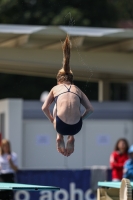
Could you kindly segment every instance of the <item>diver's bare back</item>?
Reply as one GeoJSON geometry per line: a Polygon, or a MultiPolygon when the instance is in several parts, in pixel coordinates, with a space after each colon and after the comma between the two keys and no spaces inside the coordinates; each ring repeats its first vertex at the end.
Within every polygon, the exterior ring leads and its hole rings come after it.
{"type": "Polygon", "coordinates": [[[57,113],[58,117],[67,124],[75,124],[79,121],[81,117],[80,106],[81,90],[77,87],[74,85],[73,85],[60,84],[56,86],[52,89],[53,91],[53,96],[55,97],[59,96],[58,97],[56,105],[57,113]],[[68,90],[70,87],[70,92],[68,92],[68,90]]]}

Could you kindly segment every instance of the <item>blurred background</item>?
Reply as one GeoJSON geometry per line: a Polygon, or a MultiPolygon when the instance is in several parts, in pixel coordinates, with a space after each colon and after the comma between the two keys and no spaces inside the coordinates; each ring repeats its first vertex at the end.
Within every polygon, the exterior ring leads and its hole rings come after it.
{"type": "MultiPolygon", "coordinates": [[[[37,193],[33,195],[32,193],[18,191],[14,199],[37,199],[94,199],[96,198],[94,192],[96,183],[103,178],[107,180],[111,180],[111,173],[109,161],[110,154],[114,149],[116,141],[120,138],[126,138],[130,146],[133,142],[133,1],[129,0],[96,0],[82,1],[76,0],[70,1],[66,0],[62,1],[52,0],[45,1],[41,0],[13,0],[1,0],[0,3],[0,107],[0,130],[2,137],[10,140],[13,149],[18,155],[19,170],[17,174],[17,182],[58,186],[63,189],[58,193],[37,193]],[[62,156],[56,150],[56,134],[51,124],[44,115],[41,109],[42,104],[51,88],[56,85],[56,75],[58,71],[62,66],[62,44],[68,32],[72,41],[71,58],[71,65],[74,75],[74,84],[78,86],[87,96],[91,102],[94,108],[94,112],[89,119],[85,120],[81,132],[75,136],[75,152],[68,158],[62,156]],[[94,170],[102,175],[99,179],[92,176],[94,170]],[[95,183],[91,180],[95,178],[95,183]]],[[[54,105],[51,105],[51,112],[52,110],[54,105]]]]}

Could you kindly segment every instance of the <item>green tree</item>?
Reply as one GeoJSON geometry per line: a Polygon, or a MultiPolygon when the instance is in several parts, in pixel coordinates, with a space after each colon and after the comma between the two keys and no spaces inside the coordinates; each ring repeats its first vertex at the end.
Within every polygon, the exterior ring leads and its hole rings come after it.
{"type": "Polygon", "coordinates": [[[81,2],[81,0],[75,0],[71,1],[65,0],[64,1],[58,0],[50,0],[46,1],[42,0],[36,1],[38,0],[22,0],[24,1],[18,0],[1,0],[0,3],[0,23],[11,24],[20,24],[43,25],[69,25],[70,21],[71,21],[68,15],[70,13],[73,20],[73,24],[70,25],[83,26],[98,26],[107,27],[114,26],[117,19],[117,15],[114,3],[111,2],[107,0],[85,0],[81,2]]]}
{"type": "Polygon", "coordinates": [[[121,20],[133,20],[133,1],[131,0],[113,0],[113,3],[117,11],[118,15],[118,19],[121,20]]]}

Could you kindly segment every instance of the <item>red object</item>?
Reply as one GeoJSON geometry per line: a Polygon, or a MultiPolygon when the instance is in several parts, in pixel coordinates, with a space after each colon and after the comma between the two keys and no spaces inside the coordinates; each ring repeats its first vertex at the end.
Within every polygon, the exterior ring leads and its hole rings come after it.
{"type": "Polygon", "coordinates": [[[110,159],[110,163],[112,170],[112,179],[117,179],[121,180],[123,176],[123,167],[125,162],[129,157],[128,158],[128,153],[120,154],[119,152],[115,151],[111,154],[110,159]]]}

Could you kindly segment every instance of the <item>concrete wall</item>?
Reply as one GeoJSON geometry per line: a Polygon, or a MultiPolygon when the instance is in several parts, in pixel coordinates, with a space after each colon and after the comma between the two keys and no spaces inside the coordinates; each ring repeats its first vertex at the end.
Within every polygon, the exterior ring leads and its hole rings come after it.
{"type": "Polygon", "coordinates": [[[24,145],[23,153],[23,168],[30,169],[50,169],[61,168],[76,169],[80,169],[88,167],[94,165],[104,165],[109,166],[109,156],[113,149],[117,139],[123,137],[127,139],[131,145],[133,143],[133,139],[132,135],[133,131],[133,124],[131,120],[88,120],[84,121],[83,127],[80,133],[75,136],[75,152],[68,158],[63,156],[56,151],[56,133],[51,124],[48,120],[24,120],[23,125],[24,129],[23,138],[23,147],[24,145]]]}

